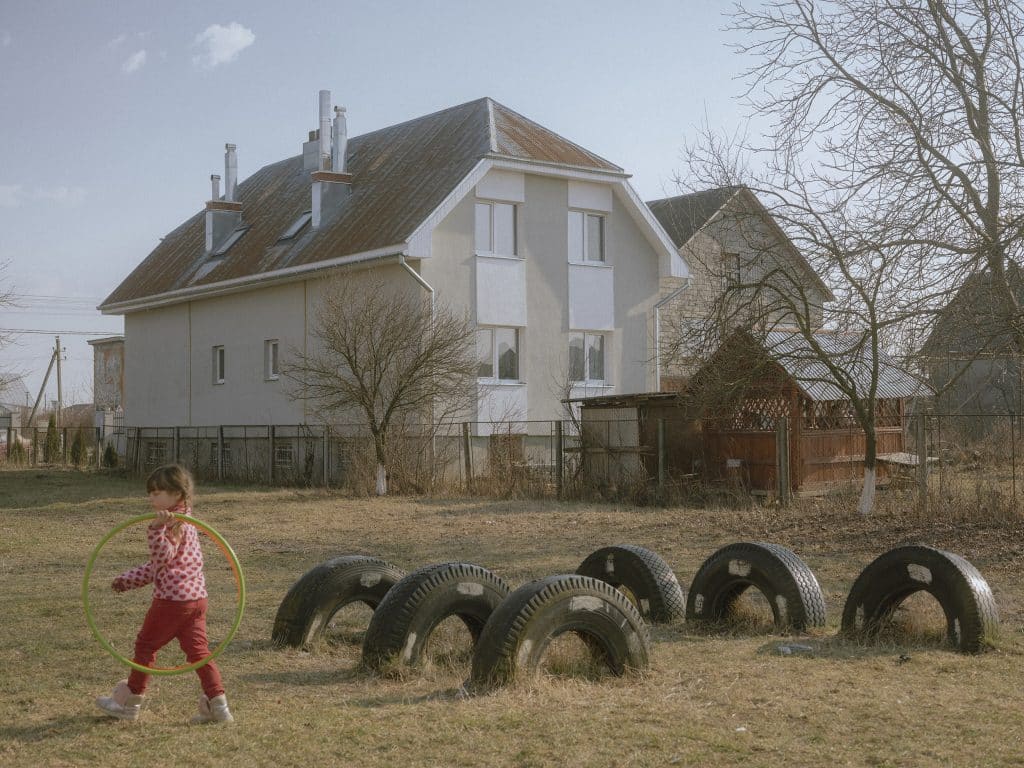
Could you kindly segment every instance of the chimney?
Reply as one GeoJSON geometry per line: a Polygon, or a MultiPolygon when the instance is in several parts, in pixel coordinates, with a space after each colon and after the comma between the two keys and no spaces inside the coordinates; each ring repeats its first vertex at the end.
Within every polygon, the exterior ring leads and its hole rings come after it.
{"type": "Polygon", "coordinates": [[[335,116],[333,125],[332,146],[332,170],[339,173],[346,173],[347,133],[346,108],[339,106],[334,107],[335,116]]]}
{"type": "Polygon", "coordinates": [[[229,143],[225,145],[225,201],[234,202],[237,182],[237,167],[236,146],[229,143]]]}
{"type": "Polygon", "coordinates": [[[220,193],[220,176],[216,174],[210,175],[211,187],[211,198],[205,205],[205,250],[207,254],[211,253],[242,225],[242,204],[235,200],[237,183],[237,161],[235,144],[225,144],[225,193],[222,200],[220,193]]]}
{"type": "Polygon", "coordinates": [[[331,156],[331,123],[330,119],[331,103],[331,93],[327,90],[319,90],[319,159],[318,170],[331,170],[330,164],[331,156]]]}
{"type": "Polygon", "coordinates": [[[319,130],[310,133],[310,141],[304,145],[303,162],[305,168],[312,170],[311,209],[311,224],[314,229],[319,227],[325,213],[339,209],[350,190],[352,176],[345,171],[345,155],[347,147],[347,127],[344,107],[336,107],[333,128],[330,121],[331,103],[330,91],[320,90],[319,95],[319,130]]]}

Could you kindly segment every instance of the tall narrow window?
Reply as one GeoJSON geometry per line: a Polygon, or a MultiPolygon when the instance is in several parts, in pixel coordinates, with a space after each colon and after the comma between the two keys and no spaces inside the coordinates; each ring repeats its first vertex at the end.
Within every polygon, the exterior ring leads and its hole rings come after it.
{"type": "Polygon", "coordinates": [[[477,332],[478,374],[479,379],[496,379],[500,381],[519,381],[518,356],[518,328],[498,328],[480,328],[477,332]]]}
{"type": "Polygon", "coordinates": [[[590,262],[601,263],[605,261],[605,217],[598,214],[569,210],[568,215],[568,236],[569,262],[590,262]]]}
{"type": "Polygon", "coordinates": [[[277,380],[279,377],[279,343],[277,339],[265,340],[264,346],[265,380],[277,380]]]}
{"type": "Polygon", "coordinates": [[[571,381],[587,384],[603,385],[606,381],[605,358],[605,336],[601,334],[589,333],[571,333],[569,337],[569,375],[571,381]]]}
{"type": "Polygon", "coordinates": [[[725,252],[722,254],[723,264],[723,271],[726,287],[737,286],[742,283],[741,264],[740,254],[733,252],[725,252]]]}
{"type": "Polygon", "coordinates": [[[214,346],[212,359],[213,381],[214,384],[223,384],[225,380],[226,363],[225,350],[225,346],[214,346]]]}
{"type": "Polygon", "coordinates": [[[475,249],[477,253],[511,256],[517,255],[516,228],[516,206],[508,203],[477,202],[475,208],[475,249]]]}

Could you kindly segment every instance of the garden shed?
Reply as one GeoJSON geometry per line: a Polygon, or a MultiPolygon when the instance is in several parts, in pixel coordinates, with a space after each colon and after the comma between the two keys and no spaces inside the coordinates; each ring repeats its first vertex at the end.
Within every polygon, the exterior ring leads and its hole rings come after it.
{"type": "MultiPolygon", "coordinates": [[[[860,393],[869,393],[874,370],[860,335],[818,331],[809,340],[797,332],[772,331],[760,338],[741,330],[731,335],[694,376],[686,395],[701,416],[701,437],[705,477],[713,481],[732,479],[755,491],[779,491],[779,478],[788,475],[791,492],[816,492],[862,479],[866,437],[856,420],[852,401],[835,382],[840,375],[860,393]]],[[[875,391],[878,480],[885,483],[894,468],[910,460],[906,453],[905,420],[909,399],[931,395],[930,388],[882,353],[879,361],[875,391]]]]}

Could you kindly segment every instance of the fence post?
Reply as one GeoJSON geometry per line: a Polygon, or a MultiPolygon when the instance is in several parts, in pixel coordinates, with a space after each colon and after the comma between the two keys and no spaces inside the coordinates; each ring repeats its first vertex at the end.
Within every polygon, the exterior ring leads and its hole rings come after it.
{"type": "Polygon", "coordinates": [[[917,418],[916,429],[916,440],[917,444],[919,504],[922,512],[927,515],[929,506],[928,479],[926,417],[924,413],[920,413],[917,418]]]}
{"type": "Polygon", "coordinates": [[[324,487],[329,487],[329,470],[330,464],[329,460],[330,440],[330,426],[325,423],[323,437],[323,471],[324,487]]]}
{"type": "Polygon", "coordinates": [[[564,458],[563,452],[564,450],[563,425],[561,420],[555,421],[555,470],[556,494],[558,499],[561,499],[563,494],[564,458]]]}
{"type": "Polygon", "coordinates": [[[274,485],[274,468],[275,446],[275,425],[269,425],[269,439],[268,462],[268,475],[270,484],[274,485]]]}
{"type": "Polygon", "coordinates": [[[791,481],[790,474],[790,443],[788,418],[779,419],[776,430],[776,470],[778,502],[784,506],[790,502],[790,485],[791,481]]]}
{"type": "Polygon", "coordinates": [[[68,427],[61,427],[61,465],[66,466],[68,462],[68,427]]]}
{"type": "Polygon", "coordinates": [[[223,458],[224,430],[223,425],[219,425],[217,433],[217,478],[218,482],[223,482],[223,458]]]}
{"type": "Polygon", "coordinates": [[[102,467],[102,427],[94,427],[96,450],[95,448],[96,468],[99,469],[102,467]]]}
{"type": "Polygon", "coordinates": [[[473,482],[473,465],[471,452],[470,429],[470,424],[467,422],[462,422],[462,430],[464,461],[464,465],[466,477],[466,486],[471,491],[473,482]]]}
{"type": "Polygon", "coordinates": [[[657,485],[659,494],[663,492],[665,481],[665,461],[666,457],[665,444],[665,419],[660,417],[657,421],[657,485]]]}

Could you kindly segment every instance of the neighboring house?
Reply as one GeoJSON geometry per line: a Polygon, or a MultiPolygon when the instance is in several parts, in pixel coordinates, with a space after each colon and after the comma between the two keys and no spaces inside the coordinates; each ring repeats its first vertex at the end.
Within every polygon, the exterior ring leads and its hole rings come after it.
{"type": "MultiPolygon", "coordinates": [[[[1005,314],[996,310],[1000,303],[995,299],[991,273],[985,272],[974,275],[967,279],[949,303],[941,310],[928,337],[921,350],[920,359],[931,384],[936,391],[936,409],[938,413],[971,416],[986,416],[1024,413],[1024,369],[1008,328],[1005,314]]],[[[1016,265],[1011,265],[1006,275],[1020,305],[1024,305],[1024,276],[1016,265]]],[[[993,425],[978,422],[976,432],[987,432],[993,425]]]]}
{"type": "Polygon", "coordinates": [[[692,273],[688,284],[678,277],[666,277],[662,282],[657,311],[661,342],[659,352],[661,390],[680,390],[705,357],[730,330],[752,324],[764,330],[794,324],[790,306],[809,306],[811,327],[821,327],[823,303],[834,299],[831,292],[752,191],[743,186],[730,186],[648,202],[649,207],[668,234],[692,273]]]}
{"type": "Polygon", "coordinates": [[[124,336],[114,336],[87,341],[94,351],[93,391],[95,410],[112,411],[122,407],[124,396],[124,336]]]}
{"type": "Polygon", "coordinates": [[[171,231],[99,307],[106,314],[124,314],[124,423],[133,427],[316,423],[316,413],[291,397],[278,367],[289,351],[315,343],[310,330],[325,277],[365,280],[370,271],[409,292],[427,291],[476,323],[480,366],[474,419],[478,434],[487,434],[496,420],[549,420],[563,418],[564,382],[571,380],[571,395],[650,391],[656,388],[654,307],[662,281],[689,277],[686,261],[630,185],[625,170],[486,97],[347,140],[344,110],[337,107],[332,128],[329,91],[320,92],[320,129],[311,133],[301,155],[270,164],[238,184],[235,146],[226,145],[224,196],[215,175],[207,207],[171,231]]]}

